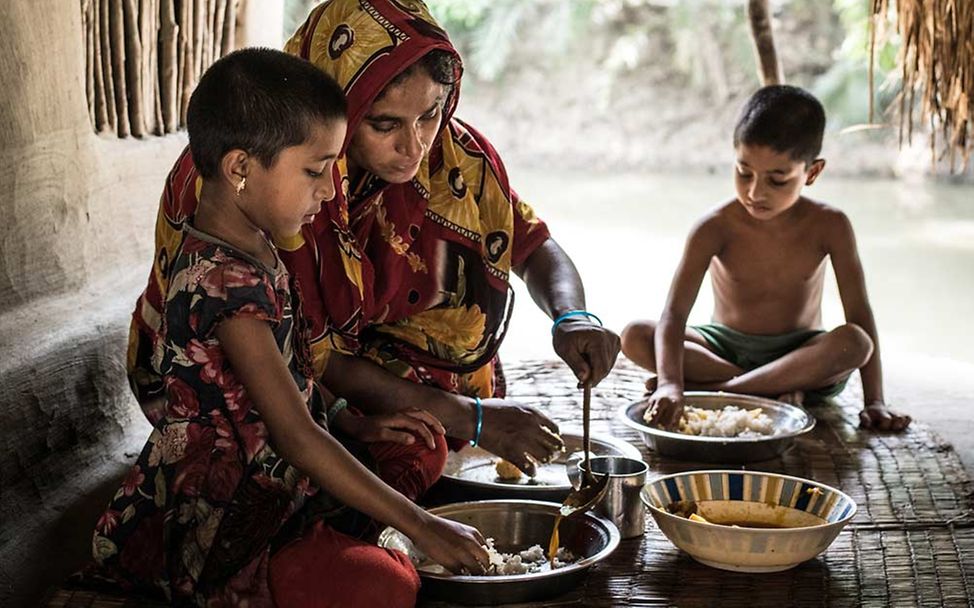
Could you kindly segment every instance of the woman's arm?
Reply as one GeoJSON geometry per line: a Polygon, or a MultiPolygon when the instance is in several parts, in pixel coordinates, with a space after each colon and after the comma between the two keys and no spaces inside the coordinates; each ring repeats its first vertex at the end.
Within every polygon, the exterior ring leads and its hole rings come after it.
{"type": "Polygon", "coordinates": [[[349,454],[339,442],[315,423],[277,348],[272,332],[265,322],[246,317],[236,317],[220,323],[215,332],[237,378],[241,381],[265,424],[276,451],[282,458],[310,476],[319,485],[342,502],[381,522],[395,527],[410,537],[429,556],[453,572],[463,567],[477,572],[486,561],[486,552],[480,547],[484,540],[474,529],[442,520],[427,513],[387,485],[349,454]]]}
{"type": "MultiPolygon", "coordinates": [[[[364,412],[371,414],[400,412],[415,408],[431,413],[442,423],[449,436],[464,439],[472,439],[475,433],[476,413],[475,399],[455,394],[399,378],[367,359],[332,352],[322,378],[332,392],[346,398],[364,412]]],[[[558,426],[535,408],[500,399],[484,399],[482,403],[483,413],[482,431],[479,445],[490,452],[516,464],[528,475],[534,475],[535,467],[531,460],[544,461],[562,447],[560,440],[551,435],[558,432],[558,426]]]]}
{"type": "MultiPolygon", "coordinates": [[[[575,265],[565,251],[552,238],[548,238],[527,259],[523,265],[514,269],[526,284],[533,300],[552,320],[569,311],[585,309],[584,287],[575,265]]],[[[596,385],[611,371],[620,349],[620,339],[615,333],[591,322],[586,316],[576,316],[564,320],[557,326],[553,338],[553,349],[569,366],[581,382],[596,385]]]]}
{"type": "Polygon", "coordinates": [[[429,412],[443,424],[448,435],[463,439],[470,439],[474,436],[475,415],[474,402],[472,398],[454,394],[397,377],[372,361],[365,358],[331,352],[322,377],[323,383],[334,393],[347,399],[366,414],[389,414],[416,408],[429,412]]]}

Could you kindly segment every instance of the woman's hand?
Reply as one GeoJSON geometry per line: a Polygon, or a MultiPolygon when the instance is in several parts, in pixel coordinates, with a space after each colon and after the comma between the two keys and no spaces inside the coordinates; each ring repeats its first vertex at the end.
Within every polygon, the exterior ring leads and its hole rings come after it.
{"type": "Polygon", "coordinates": [[[672,430],[677,427],[683,414],[683,392],[679,387],[669,384],[661,384],[648,399],[649,403],[647,410],[649,414],[648,423],[652,425],[672,430]]]}
{"type": "Polygon", "coordinates": [[[554,332],[553,345],[555,352],[569,365],[581,384],[597,385],[612,370],[621,347],[620,338],[612,331],[581,318],[565,319],[559,323],[554,332]]]}
{"type": "Polygon", "coordinates": [[[392,442],[407,445],[414,443],[417,437],[421,438],[431,450],[435,448],[435,435],[445,435],[445,430],[442,424],[429,412],[413,409],[393,414],[384,414],[368,416],[356,415],[346,409],[339,412],[332,424],[338,429],[353,438],[365,443],[392,442]]]}
{"type": "Polygon", "coordinates": [[[475,528],[424,512],[420,525],[416,531],[409,535],[418,549],[430,559],[455,574],[463,572],[475,574],[484,574],[490,558],[484,548],[485,540],[481,533],[475,528]]]}
{"type": "Polygon", "coordinates": [[[483,413],[483,421],[479,445],[488,451],[512,463],[529,476],[534,476],[536,472],[535,462],[548,462],[555,453],[564,449],[564,444],[558,433],[558,426],[538,410],[532,407],[519,405],[510,401],[498,399],[487,399],[482,401],[483,413]]]}

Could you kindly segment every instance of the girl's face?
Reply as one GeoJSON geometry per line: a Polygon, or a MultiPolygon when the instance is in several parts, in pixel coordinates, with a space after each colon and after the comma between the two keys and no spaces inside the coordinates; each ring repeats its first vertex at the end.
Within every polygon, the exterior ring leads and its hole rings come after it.
{"type": "Polygon", "coordinates": [[[387,88],[373,104],[354,134],[347,151],[350,172],[361,170],[368,171],[388,183],[395,184],[408,182],[415,176],[440,127],[443,109],[449,88],[436,82],[422,69],[417,69],[402,81],[387,88]]]}
{"type": "Polygon", "coordinates": [[[261,229],[275,236],[292,236],[298,233],[302,225],[311,222],[323,203],[334,198],[335,190],[332,172],[333,166],[340,152],[346,131],[346,124],[343,119],[324,123],[319,123],[312,127],[309,139],[304,143],[283,149],[270,167],[265,167],[259,162],[254,162],[248,175],[246,185],[241,197],[241,206],[245,207],[246,216],[261,229]]]}
{"type": "Polygon", "coordinates": [[[735,184],[738,200],[752,217],[761,220],[771,220],[789,209],[798,201],[804,186],[812,184],[824,167],[824,161],[820,159],[815,161],[808,167],[804,161],[796,161],[787,153],[779,152],[769,147],[760,145],[750,145],[741,143],[737,148],[737,160],[735,170],[735,184]]]}

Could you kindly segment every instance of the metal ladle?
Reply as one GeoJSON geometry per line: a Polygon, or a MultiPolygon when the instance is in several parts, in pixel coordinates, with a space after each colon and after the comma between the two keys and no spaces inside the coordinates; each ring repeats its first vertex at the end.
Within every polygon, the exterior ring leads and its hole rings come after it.
{"type": "Polygon", "coordinates": [[[590,448],[590,419],[591,397],[591,384],[585,383],[583,388],[583,460],[580,467],[581,471],[579,486],[568,495],[561,506],[559,512],[561,517],[565,518],[585,512],[601,499],[607,489],[610,478],[608,474],[602,474],[597,477],[592,473],[589,466],[590,448]]]}
{"type": "Polygon", "coordinates": [[[559,526],[562,519],[569,518],[577,514],[582,514],[596,504],[606,492],[610,478],[608,474],[603,474],[597,479],[589,469],[590,443],[590,429],[591,385],[586,382],[583,386],[583,459],[581,467],[581,475],[578,488],[569,493],[561,506],[554,522],[547,555],[549,562],[553,565],[560,543],[559,526]]]}

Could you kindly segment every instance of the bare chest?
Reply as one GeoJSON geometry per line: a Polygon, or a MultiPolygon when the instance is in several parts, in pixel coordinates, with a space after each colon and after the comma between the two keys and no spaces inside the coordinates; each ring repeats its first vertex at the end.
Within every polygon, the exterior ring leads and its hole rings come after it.
{"type": "Polygon", "coordinates": [[[715,282],[734,291],[744,291],[766,293],[780,291],[793,291],[820,285],[823,280],[827,254],[818,243],[797,238],[768,240],[764,242],[742,241],[728,243],[718,255],[713,258],[710,269],[715,282]]]}

